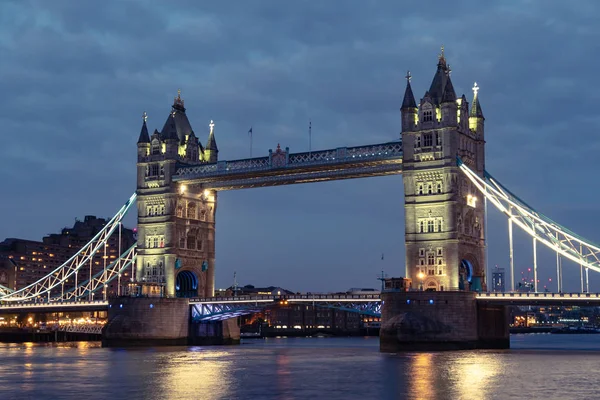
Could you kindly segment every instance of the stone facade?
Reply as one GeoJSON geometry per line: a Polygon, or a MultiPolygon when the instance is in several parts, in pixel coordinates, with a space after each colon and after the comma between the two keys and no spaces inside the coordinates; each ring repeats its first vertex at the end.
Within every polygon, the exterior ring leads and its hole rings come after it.
{"type": "Polygon", "coordinates": [[[211,120],[208,142],[205,148],[199,143],[186,116],[183,100],[178,96],[161,132],[155,130],[151,137],[148,133],[145,114],[138,145],[137,180],[138,238],[138,251],[135,281],[141,284],[142,294],[171,296],[212,296],[214,291],[215,245],[215,222],[217,198],[217,192],[183,185],[172,181],[178,164],[193,165],[216,162],[218,152],[214,135],[214,125],[211,120]]]}
{"type": "Polygon", "coordinates": [[[475,292],[434,292],[413,291],[409,292],[383,292],[382,297],[382,311],[380,335],[380,350],[386,352],[430,350],[449,350],[483,348],[509,348],[510,345],[506,307],[497,305],[487,306],[478,303],[475,292]]]}
{"type": "Polygon", "coordinates": [[[405,197],[405,220],[406,276],[413,280],[413,287],[425,290],[451,290],[464,289],[485,290],[484,200],[457,165],[457,155],[470,168],[483,176],[485,161],[484,119],[477,96],[477,87],[470,112],[465,96],[457,98],[450,77],[450,69],[442,52],[432,84],[417,107],[410,83],[410,72],[407,76],[408,82],[401,110],[403,150],[403,177],[405,197]]]}

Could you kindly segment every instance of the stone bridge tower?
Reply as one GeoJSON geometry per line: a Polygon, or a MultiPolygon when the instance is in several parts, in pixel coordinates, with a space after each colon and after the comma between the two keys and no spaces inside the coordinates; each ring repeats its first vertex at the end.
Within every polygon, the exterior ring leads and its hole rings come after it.
{"type": "Polygon", "coordinates": [[[406,276],[412,279],[413,287],[425,290],[485,290],[485,255],[484,202],[482,197],[457,166],[457,155],[470,168],[483,176],[485,160],[484,119],[477,95],[477,83],[474,88],[474,97],[470,108],[464,95],[457,97],[450,77],[451,68],[447,65],[442,47],[433,81],[417,107],[410,83],[411,75],[407,74],[407,85],[401,109],[403,150],[403,177],[405,197],[405,222],[406,276]]]}
{"type": "Polygon", "coordinates": [[[137,175],[138,247],[135,280],[143,295],[177,297],[213,296],[214,289],[216,191],[204,191],[172,182],[177,168],[180,164],[192,165],[217,161],[218,151],[214,134],[214,124],[211,120],[209,135],[206,148],[202,146],[191,127],[179,92],[161,132],[157,130],[149,136],[145,115],[138,143],[137,175]]]}

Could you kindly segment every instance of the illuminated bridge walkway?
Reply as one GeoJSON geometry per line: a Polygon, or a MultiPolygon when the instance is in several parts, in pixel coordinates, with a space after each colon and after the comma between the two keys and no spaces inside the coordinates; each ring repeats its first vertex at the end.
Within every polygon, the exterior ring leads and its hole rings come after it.
{"type": "MultiPolygon", "coordinates": [[[[348,294],[300,294],[275,296],[271,295],[201,298],[192,298],[188,300],[192,310],[192,319],[199,321],[207,321],[222,320],[244,315],[260,312],[266,308],[279,305],[309,305],[326,308],[330,308],[377,317],[381,317],[381,300],[379,294],[358,295],[348,294]]],[[[476,295],[477,301],[481,303],[520,306],[600,306],[600,293],[553,293],[547,292],[535,293],[507,292],[505,293],[482,293],[476,295]]],[[[43,313],[77,311],[107,311],[110,303],[101,299],[97,301],[71,301],[44,303],[10,303],[0,304],[0,314],[21,313],[43,313]]]]}

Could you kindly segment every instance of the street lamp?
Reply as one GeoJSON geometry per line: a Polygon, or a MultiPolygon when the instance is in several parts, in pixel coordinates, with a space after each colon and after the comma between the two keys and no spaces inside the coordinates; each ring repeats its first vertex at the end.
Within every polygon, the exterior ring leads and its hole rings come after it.
{"type": "Polygon", "coordinates": [[[420,281],[420,289],[422,292],[423,288],[423,282],[424,276],[425,276],[423,272],[419,272],[418,275],[417,275],[420,281]]]}

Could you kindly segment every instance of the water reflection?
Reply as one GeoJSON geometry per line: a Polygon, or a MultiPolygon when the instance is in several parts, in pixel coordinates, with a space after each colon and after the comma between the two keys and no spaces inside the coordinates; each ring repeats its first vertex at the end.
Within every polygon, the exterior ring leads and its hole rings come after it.
{"type": "Polygon", "coordinates": [[[436,386],[434,380],[437,372],[434,368],[434,362],[433,362],[435,355],[432,353],[417,353],[409,356],[408,377],[408,392],[411,399],[420,400],[436,399],[436,386]]]}
{"type": "Polygon", "coordinates": [[[220,351],[215,348],[208,350],[201,348],[193,348],[188,352],[164,352],[153,356],[154,361],[151,369],[156,371],[152,374],[156,377],[156,387],[151,387],[145,398],[156,398],[177,400],[194,398],[211,400],[228,398],[230,385],[231,355],[229,351],[220,351]]]}
{"type": "Polygon", "coordinates": [[[289,357],[286,353],[282,353],[277,355],[276,359],[277,371],[276,369],[277,379],[277,384],[278,392],[282,396],[278,398],[283,400],[292,399],[290,393],[292,389],[291,378],[291,373],[289,367],[289,357]]]}
{"type": "Polygon", "coordinates": [[[461,352],[461,357],[446,357],[445,363],[449,373],[452,377],[453,388],[457,395],[454,397],[466,400],[488,398],[490,389],[497,375],[502,373],[503,365],[499,362],[497,354],[485,352],[461,352]]]}

